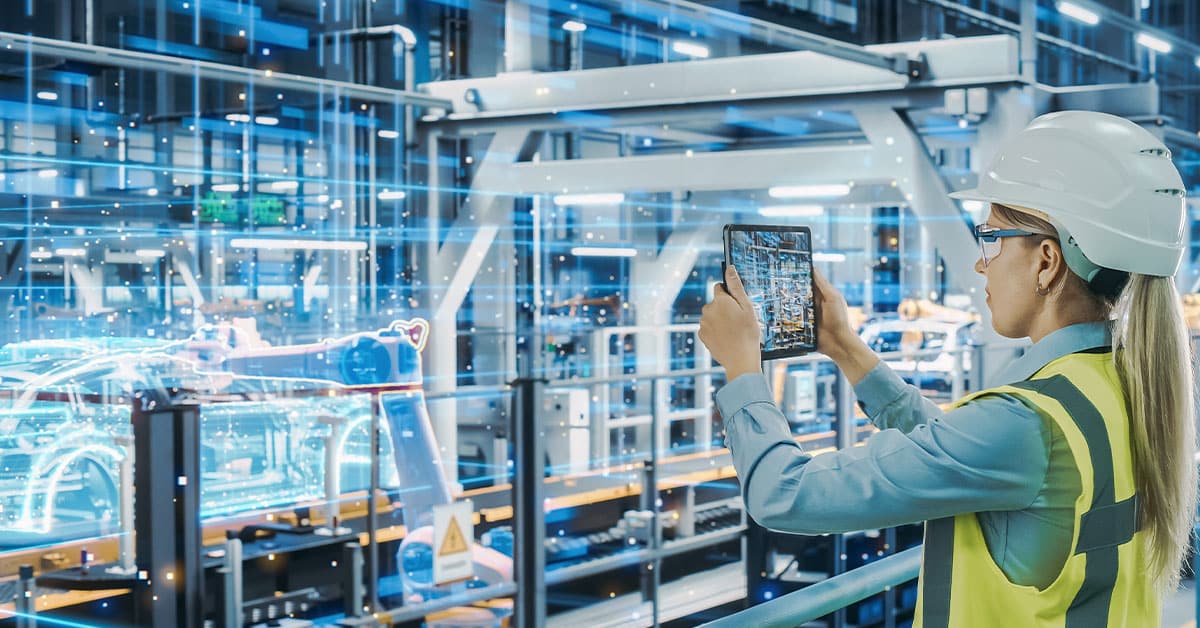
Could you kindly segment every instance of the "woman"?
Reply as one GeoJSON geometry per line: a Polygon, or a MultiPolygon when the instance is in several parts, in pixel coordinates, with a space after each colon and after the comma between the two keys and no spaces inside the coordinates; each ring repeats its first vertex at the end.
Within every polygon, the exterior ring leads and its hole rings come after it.
{"type": "Polygon", "coordinates": [[[717,400],[749,515],[765,527],[799,533],[830,533],[927,521],[916,622],[917,626],[1158,625],[1162,595],[1175,589],[1196,508],[1194,401],[1189,339],[1173,280],[1186,246],[1183,184],[1164,145],[1141,127],[1121,118],[1090,112],[1063,112],[1040,117],[1004,145],[975,190],[954,196],[992,204],[986,223],[975,228],[983,253],[974,270],[985,277],[993,328],[1004,337],[1032,339],[1034,345],[1002,374],[1007,385],[966,396],[945,413],[899,379],[849,328],[845,299],[819,274],[815,276],[820,351],[835,361],[851,382],[867,416],[879,429],[862,446],[811,457],[792,438],[761,373],[758,327],[734,268],[703,311],[699,336],[728,374],[717,400]]]}

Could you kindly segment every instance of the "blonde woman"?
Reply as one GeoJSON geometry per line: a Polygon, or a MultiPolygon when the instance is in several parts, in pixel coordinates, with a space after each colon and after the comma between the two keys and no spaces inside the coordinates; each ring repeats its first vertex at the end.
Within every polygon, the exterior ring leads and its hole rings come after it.
{"type": "Polygon", "coordinates": [[[717,399],[749,514],[767,528],[800,533],[830,533],[927,520],[916,626],[1158,626],[1162,596],[1175,588],[1196,510],[1194,398],[1189,341],[1173,279],[1187,246],[1184,186],[1165,146],[1147,131],[1122,118],[1091,112],[1062,112],[1039,117],[1002,147],[975,189],[955,196],[990,203],[990,215],[975,230],[982,254],[974,269],[985,277],[993,328],[1004,337],[1032,339],[1033,347],[1006,368],[1001,386],[964,397],[945,413],[896,376],[849,328],[845,299],[822,277],[816,276],[820,351],[834,360],[855,387],[861,406],[879,430],[860,447],[812,457],[796,443],[767,389],[760,367],[757,328],[741,282],[732,268],[702,315],[700,337],[729,376],[717,399]]]}

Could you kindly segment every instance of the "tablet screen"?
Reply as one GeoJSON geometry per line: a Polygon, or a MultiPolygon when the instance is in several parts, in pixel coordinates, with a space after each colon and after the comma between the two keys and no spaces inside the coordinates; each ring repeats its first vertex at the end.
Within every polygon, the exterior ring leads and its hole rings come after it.
{"type": "Polygon", "coordinates": [[[815,303],[813,289],[810,232],[807,227],[782,227],[730,225],[726,227],[726,263],[732,263],[737,270],[756,313],[762,335],[763,359],[771,359],[804,354],[816,350],[815,303]]]}

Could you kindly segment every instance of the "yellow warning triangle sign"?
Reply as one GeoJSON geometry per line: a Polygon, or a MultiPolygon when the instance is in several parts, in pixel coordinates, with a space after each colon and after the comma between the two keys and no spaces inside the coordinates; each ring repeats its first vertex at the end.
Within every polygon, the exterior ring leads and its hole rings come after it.
{"type": "Polygon", "coordinates": [[[438,552],[438,556],[444,556],[467,552],[469,549],[457,520],[452,515],[448,521],[446,533],[438,552]]]}

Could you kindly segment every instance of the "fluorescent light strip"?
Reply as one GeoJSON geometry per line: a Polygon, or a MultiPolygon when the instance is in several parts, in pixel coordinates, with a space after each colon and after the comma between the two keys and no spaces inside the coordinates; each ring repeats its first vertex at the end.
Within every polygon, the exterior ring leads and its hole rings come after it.
{"type": "Polygon", "coordinates": [[[406,193],[403,191],[394,191],[384,190],[378,194],[378,200],[400,200],[406,198],[406,193]]]}
{"type": "Polygon", "coordinates": [[[256,124],[267,126],[274,126],[279,124],[279,120],[277,117],[269,116],[257,116],[255,119],[256,124]]]}
{"type": "Polygon", "coordinates": [[[60,248],[55,250],[53,254],[64,257],[82,257],[86,256],[87,250],[80,248],[60,248]]]}
{"type": "Polygon", "coordinates": [[[625,257],[627,258],[636,257],[638,253],[637,249],[625,247],[575,247],[571,249],[571,254],[578,257],[625,257]]]}
{"type": "Polygon", "coordinates": [[[59,174],[58,170],[54,169],[46,169],[37,171],[37,176],[40,178],[53,178],[58,176],[59,174]]]}
{"type": "Polygon", "coordinates": [[[846,259],[846,255],[841,253],[816,252],[818,253],[813,253],[813,262],[844,262],[846,259]]]}
{"type": "Polygon", "coordinates": [[[708,47],[702,44],[686,41],[676,41],[672,43],[672,50],[677,53],[695,58],[703,59],[710,57],[710,51],[708,47]]]}
{"type": "Polygon", "coordinates": [[[1073,3],[1065,1],[1061,1],[1056,4],[1058,11],[1064,15],[1090,26],[1096,26],[1100,21],[1100,16],[1096,13],[1073,3]]]}
{"type": "Polygon", "coordinates": [[[217,192],[236,192],[240,190],[240,184],[234,183],[226,183],[224,184],[216,184],[211,187],[212,191],[217,192]]]}
{"type": "Polygon", "coordinates": [[[40,260],[44,260],[53,257],[53,254],[48,251],[40,250],[38,251],[32,251],[29,255],[31,259],[40,260]]]}
{"type": "Polygon", "coordinates": [[[295,181],[275,181],[270,184],[270,188],[274,191],[291,191],[296,190],[299,186],[299,182],[295,181]]]}
{"type": "Polygon", "coordinates": [[[386,139],[397,139],[400,135],[398,131],[392,130],[379,130],[377,133],[378,137],[386,139]]]}
{"type": "Polygon", "coordinates": [[[822,185],[778,186],[768,188],[769,197],[781,199],[804,198],[828,198],[844,196],[849,193],[851,187],[846,184],[828,184],[822,185]]]}
{"type": "Polygon", "coordinates": [[[596,193],[592,194],[562,194],[554,196],[553,202],[557,206],[568,206],[617,205],[625,201],[625,195],[622,193],[596,193]]]}
{"type": "Polygon", "coordinates": [[[780,205],[763,207],[758,209],[758,215],[766,217],[815,217],[823,215],[825,211],[825,207],[818,205],[780,205]]]}
{"type": "Polygon", "coordinates": [[[587,31],[587,25],[581,22],[574,20],[568,20],[562,24],[562,28],[566,31],[576,33],[587,31]]]}
{"type": "Polygon", "coordinates": [[[160,258],[165,257],[166,253],[164,250],[158,249],[139,249],[135,251],[135,255],[140,258],[160,258]]]}
{"type": "Polygon", "coordinates": [[[246,123],[250,122],[251,117],[247,114],[228,114],[224,117],[227,121],[236,122],[246,123]]]}
{"type": "Polygon", "coordinates": [[[236,238],[230,241],[230,245],[234,248],[272,250],[323,250],[346,251],[363,251],[367,249],[367,243],[360,241],[340,241],[288,239],[242,238],[236,238]]]}
{"type": "Polygon", "coordinates": [[[1136,40],[1139,45],[1156,51],[1164,54],[1168,54],[1173,50],[1173,46],[1168,42],[1164,40],[1143,32],[1138,34],[1136,40]]]}
{"type": "Polygon", "coordinates": [[[57,101],[59,97],[57,93],[52,91],[39,91],[36,95],[37,98],[41,100],[52,101],[57,101]]]}

